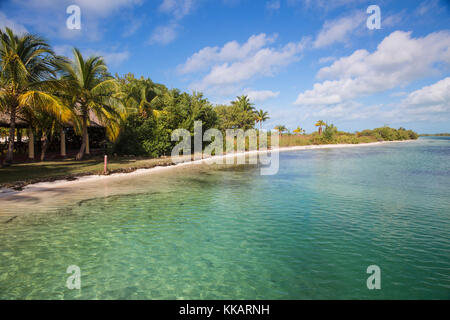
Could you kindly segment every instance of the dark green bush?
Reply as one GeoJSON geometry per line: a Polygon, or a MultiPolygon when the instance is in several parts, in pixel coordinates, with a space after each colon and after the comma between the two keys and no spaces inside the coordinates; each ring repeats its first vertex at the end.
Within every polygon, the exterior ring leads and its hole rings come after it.
{"type": "Polygon", "coordinates": [[[336,127],[332,124],[329,125],[327,124],[324,129],[321,138],[324,143],[335,143],[336,141],[336,136],[338,131],[336,127]]]}

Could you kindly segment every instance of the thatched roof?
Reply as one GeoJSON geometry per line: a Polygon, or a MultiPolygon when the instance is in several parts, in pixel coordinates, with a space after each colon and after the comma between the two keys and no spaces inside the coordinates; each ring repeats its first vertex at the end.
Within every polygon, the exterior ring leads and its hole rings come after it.
{"type": "MultiPolygon", "coordinates": [[[[0,112],[0,127],[9,127],[10,125],[10,113],[0,112]]],[[[24,128],[28,126],[27,122],[23,119],[18,116],[16,116],[16,128],[24,128]]]]}
{"type": "MultiPolygon", "coordinates": [[[[5,112],[0,112],[0,127],[8,127],[9,129],[10,123],[10,114],[5,112]]],[[[96,115],[92,112],[90,112],[90,127],[104,127],[99,120],[96,115]]],[[[16,115],[16,128],[24,128],[28,127],[28,122],[24,119],[19,116],[21,115],[16,115]]],[[[68,126],[72,126],[71,124],[67,124],[68,126]]]]}

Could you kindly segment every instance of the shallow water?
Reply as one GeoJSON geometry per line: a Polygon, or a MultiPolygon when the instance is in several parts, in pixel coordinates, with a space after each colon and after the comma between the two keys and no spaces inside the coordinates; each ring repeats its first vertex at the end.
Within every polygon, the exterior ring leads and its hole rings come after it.
{"type": "Polygon", "coordinates": [[[45,188],[38,192],[25,192],[0,199],[0,299],[320,299],[450,299],[450,140],[446,138],[423,138],[413,142],[351,148],[280,152],[280,172],[273,176],[261,176],[259,167],[243,166],[222,168],[193,166],[146,174],[72,184],[57,189],[45,188]],[[69,290],[66,286],[68,265],[78,265],[81,270],[81,290],[69,290]],[[368,265],[378,265],[381,269],[381,290],[367,290],[368,265]]]}

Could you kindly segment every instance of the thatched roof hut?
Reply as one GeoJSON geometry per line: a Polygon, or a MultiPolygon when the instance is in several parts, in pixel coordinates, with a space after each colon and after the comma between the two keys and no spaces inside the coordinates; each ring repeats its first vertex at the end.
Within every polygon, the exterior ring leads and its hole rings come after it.
{"type": "MultiPolygon", "coordinates": [[[[9,128],[10,126],[10,117],[9,113],[1,112],[0,113],[0,127],[5,127],[9,128]]],[[[24,128],[28,127],[27,121],[23,119],[19,116],[16,116],[16,128],[24,128]]]]}
{"type": "MultiPolygon", "coordinates": [[[[4,127],[9,128],[10,126],[10,114],[5,112],[0,112],[0,127],[4,127]]],[[[90,127],[95,127],[100,128],[104,127],[99,120],[96,115],[92,112],[90,112],[90,127]]],[[[27,128],[28,126],[28,122],[25,118],[24,120],[19,113],[16,117],[16,128],[27,128]]],[[[72,127],[72,124],[67,124],[68,127],[72,127]]]]}

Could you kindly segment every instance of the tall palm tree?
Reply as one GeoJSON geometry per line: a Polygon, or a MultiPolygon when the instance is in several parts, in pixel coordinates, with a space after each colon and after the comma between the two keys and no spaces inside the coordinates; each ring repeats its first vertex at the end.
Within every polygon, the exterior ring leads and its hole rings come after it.
{"type": "Polygon", "coordinates": [[[13,158],[16,118],[19,113],[38,109],[52,114],[61,120],[67,120],[70,116],[70,110],[64,105],[60,99],[51,93],[53,88],[54,82],[50,81],[54,78],[55,72],[54,68],[55,58],[54,54],[47,42],[40,37],[26,33],[18,36],[10,29],[6,27],[4,31],[0,30],[0,107],[10,115],[9,141],[6,162],[11,163],[13,158]]]}
{"type": "Polygon", "coordinates": [[[244,95],[236,97],[237,100],[231,102],[232,104],[233,105],[238,106],[244,111],[254,112],[255,108],[253,103],[251,103],[247,95],[244,95]]]}
{"type": "Polygon", "coordinates": [[[260,124],[260,130],[262,126],[262,122],[264,122],[268,120],[269,118],[268,112],[266,112],[261,109],[260,110],[256,112],[256,121],[260,124]]]}
{"type": "Polygon", "coordinates": [[[142,116],[147,117],[149,113],[155,116],[159,115],[160,111],[155,108],[159,103],[162,95],[162,90],[149,79],[135,79],[133,75],[129,75],[127,79],[126,78],[127,83],[125,87],[124,97],[125,105],[128,107],[129,111],[139,112],[142,116]]]}
{"type": "Polygon", "coordinates": [[[319,120],[315,125],[317,128],[318,126],[318,132],[320,136],[322,133],[322,127],[325,126],[326,126],[326,124],[323,120],[319,120]]]}
{"type": "Polygon", "coordinates": [[[299,126],[294,130],[292,131],[298,134],[306,133],[305,132],[305,130],[299,126]]]}
{"type": "Polygon", "coordinates": [[[74,47],[73,52],[75,58],[71,61],[64,61],[57,64],[61,76],[60,81],[64,89],[62,93],[66,101],[70,101],[72,107],[77,116],[75,120],[77,125],[81,127],[82,137],[82,145],[76,157],[77,161],[84,157],[88,143],[88,126],[91,114],[94,114],[105,127],[109,138],[113,139],[117,138],[119,131],[119,121],[125,114],[125,110],[121,101],[122,96],[118,81],[110,76],[107,71],[107,67],[101,56],[92,56],[85,60],[78,49],[74,47]]]}
{"type": "Polygon", "coordinates": [[[279,136],[280,135],[284,132],[288,130],[287,129],[284,125],[278,125],[273,128],[279,132],[279,136]]]}

